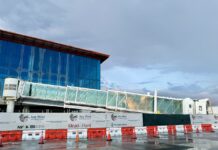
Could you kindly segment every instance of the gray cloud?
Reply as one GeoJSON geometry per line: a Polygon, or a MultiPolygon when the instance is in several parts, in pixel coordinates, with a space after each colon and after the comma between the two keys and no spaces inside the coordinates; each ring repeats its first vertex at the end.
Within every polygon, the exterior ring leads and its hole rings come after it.
{"type": "MultiPolygon", "coordinates": [[[[189,1],[179,0],[167,0],[163,1],[145,0],[127,0],[123,1],[111,0],[106,1],[88,0],[84,1],[78,0],[39,0],[35,1],[23,0],[16,4],[14,0],[9,0],[5,1],[1,0],[4,5],[0,5],[0,28],[2,28],[30,35],[52,40],[98,51],[107,53],[111,55],[110,59],[103,64],[103,71],[107,71],[116,66],[138,69],[155,69],[161,71],[157,78],[162,79],[162,74],[168,74],[178,72],[185,74],[191,74],[189,78],[194,78],[193,75],[205,77],[204,86],[201,79],[198,84],[190,81],[190,85],[179,84],[175,84],[169,79],[163,79],[169,86],[165,93],[167,94],[186,96],[182,93],[186,93],[191,95],[195,92],[202,96],[211,96],[218,99],[217,92],[217,87],[218,81],[213,77],[217,75],[218,37],[218,0],[207,1],[203,0],[193,0],[189,1]],[[207,95],[202,91],[208,91],[207,95]]],[[[178,83],[182,79],[178,77],[178,83]]],[[[139,82],[147,81],[147,78],[139,82]]]]}

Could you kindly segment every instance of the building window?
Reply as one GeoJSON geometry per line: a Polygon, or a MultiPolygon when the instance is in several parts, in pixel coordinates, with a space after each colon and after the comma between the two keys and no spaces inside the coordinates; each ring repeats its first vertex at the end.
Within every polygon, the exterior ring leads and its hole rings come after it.
{"type": "Polygon", "coordinates": [[[189,108],[192,108],[192,106],[193,105],[189,104],[189,108]]]}
{"type": "Polygon", "coordinates": [[[202,111],[202,106],[199,106],[199,111],[202,111]]]}

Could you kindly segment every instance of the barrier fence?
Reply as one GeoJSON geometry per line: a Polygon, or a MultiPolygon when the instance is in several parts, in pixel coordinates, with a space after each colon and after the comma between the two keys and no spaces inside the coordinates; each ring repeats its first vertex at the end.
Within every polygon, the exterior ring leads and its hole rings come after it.
{"type": "Polygon", "coordinates": [[[137,127],[133,127],[111,128],[99,128],[77,129],[60,129],[32,130],[24,131],[20,130],[6,131],[0,131],[0,135],[2,138],[2,142],[12,142],[26,140],[39,140],[42,136],[44,140],[65,139],[75,139],[77,134],[78,134],[79,138],[84,139],[92,140],[93,139],[106,139],[107,137],[107,133],[109,133],[112,138],[116,137],[125,138],[130,138],[135,135],[136,137],[142,135],[149,137],[160,137],[166,135],[174,135],[194,133],[198,134],[200,132],[205,132],[207,133],[214,132],[218,131],[218,127],[216,125],[210,124],[202,124],[200,125],[181,125],[155,126],[137,127]]]}
{"type": "Polygon", "coordinates": [[[173,115],[163,114],[143,114],[143,126],[165,125],[176,125],[191,124],[190,115],[185,115],[179,114],[175,115],[171,114],[173,115]]]}
{"type": "MultiPolygon", "coordinates": [[[[77,135],[81,138],[87,139],[96,139],[94,138],[106,139],[107,133],[109,133],[113,137],[118,137],[127,138],[134,136],[134,134],[139,135],[145,135],[149,137],[158,137],[161,135],[170,135],[185,134],[203,132],[213,132],[218,130],[218,126],[217,119],[216,115],[199,115],[195,116],[191,115],[191,119],[192,120],[188,119],[189,122],[183,120],[188,117],[186,116],[179,121],[179,118],[177,120],[178,125],[172,124],[163,121],[161,125],[154,125],[155,121],[152,125],[146,125],[147,121],[150,118],[145,116],[152,116],[147,114],[133,113],[79,113],[61,114],[23,113],[0,113],[0,137],[2,138],[2,142],[11,142],[25,140],[38,140],[42,137],[47,140],[60,139],[74,139],[77,135]],[[194,122],[197,124],[190,124],[194,122]]],[[[162,119],[167,115],[156,115],[156,120],[158,117],[162,119]]],[[[175,116],[169,117],[168,120],[171,123],[175,116]]],[[[180,117],[178,115],[175,117],[180,117]]]]}
{"type": "Polygon", "coordinates": [[[0,113],[0,131],[11,130],[26,130],[55,129],[73,129],[96,128],[116,128],[133,126],[134,127],[139,127],[143,126],[142,114],[140,113],[0,113]]]}

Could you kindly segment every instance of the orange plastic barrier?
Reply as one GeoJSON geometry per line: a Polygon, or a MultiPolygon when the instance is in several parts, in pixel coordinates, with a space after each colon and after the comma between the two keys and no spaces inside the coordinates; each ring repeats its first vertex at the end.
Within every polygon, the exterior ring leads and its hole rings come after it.
{"type": "Polygon", "coordinates": [[[132,136],[133,134],[134,127],[122,127],[121,130],[122,136],[132,136]]]}
{"type": "Polygon", "coordinates": [[[193,132],[193,130],[192,125],[184,125],[184,133],[189,133],[193,132]]]}
{"type": "Polygon", "coordinates": [[[171,135],[175,135],[176,133],[176,125],[169,125],[167,126],[168,132],[168,134],[171,135]]]}
{"type": "Polygon", "coordinates": [[[146,130],[147,128],[147,135],[150,136],[158,136],[158,127],[156,126],[147,126],[146,130]]]}
{"type": "Polygon", "coordinates": [[[45,130],[45,138],[46,140],[51,139],[67,139],[67,129],[59,129],[55,130],[51,129],[47,129],[49,130],[45,130]]]}
{"type": "Polygon", "coordinates": [[[89,128],[88,131],[88,139],[101,138],[105,138],[106,136],[106,128],[89,128]]]}
{"type": "Polygon", "coordinates": [[[213,132],[214,131],[212,125],[210,124],[202,124],[201,127],[202,127],[202,131],[205,132],[213,132]]]}
{"type": "Polygon", "coordinates": [[[10,142],[21,141],[22,139],[22,131],[16,130],[12,130],[14,131],[0,131],[0,133],[2,137],[2,142],[10,142]]]}

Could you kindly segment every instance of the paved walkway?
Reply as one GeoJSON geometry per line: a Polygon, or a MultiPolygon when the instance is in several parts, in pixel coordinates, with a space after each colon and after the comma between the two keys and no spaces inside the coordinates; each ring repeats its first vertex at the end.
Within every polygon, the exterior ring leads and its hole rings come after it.
{"type": "Polygon", "coordinates": [[[0,150],[53,150],[78,149],[89,149],[112,150],[141,150],[148,149],[146,150],[155,149],[175,150],[194,149],[206,149],[217,150],[218,144],[218,133],[195,133],[191,134],[180,134],[176,136],[170,136],[161,134],[159,138],[148,138],[145,136],[138,136],[138,139],[136,140],[131,139],[127,137],[128,138],[114,138],[112,142],[108,142],[104,140],[98,139],[100,140],[91,140],[87,141],[86,139],[82,140],[82,138],[79,143],[75,143],[74,140],[59,140],[45,141],[45,144],[41,145],[38,144],[38,141],[27,141],[12,143],[4,143],[4,147],[0,148],[0,150]]]}

